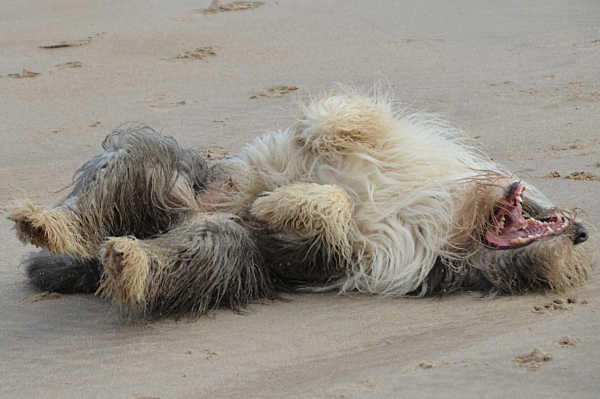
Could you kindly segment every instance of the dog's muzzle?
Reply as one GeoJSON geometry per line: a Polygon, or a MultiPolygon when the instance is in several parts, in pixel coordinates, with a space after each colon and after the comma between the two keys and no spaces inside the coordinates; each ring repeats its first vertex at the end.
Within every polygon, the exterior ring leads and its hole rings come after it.
{"type": "Polygon", "coordinates": [[[573,241],[574,245],[576,245],[584,242],[588,240],[588,235],[587,231],[584,226],[580,223],[578,222],[574,223],[575,227],[575,231],[573,237],[573,241]]]}

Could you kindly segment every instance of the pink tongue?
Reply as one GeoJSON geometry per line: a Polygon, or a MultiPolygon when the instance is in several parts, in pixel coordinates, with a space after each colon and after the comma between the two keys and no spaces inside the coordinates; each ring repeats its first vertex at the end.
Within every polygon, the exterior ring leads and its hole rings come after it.
{"type": "Polygon", "coordinates": [[[490,229],[486,234],[486,239],[488,242],[497,246],[504,247],[511,246],[510,241],[527,235],[530,232],[523,231],[522,227],[525,223],[525,219],[522,214],[522,209],[519,204],[496,217],[501,218],[504,214],[505,220],[505,224],[501,231],[500,236],[496,235],[497,234],[490,229]]]}
{"type": "Polygon", "coordinates": [[[505,226],[502,230],[501,234],[506,237],[511,238],[518,237],[519,235],[514,233],[522,229],[522,227],[525,223],[525,219],[522,214],[521,206],[516,206],[515,208],[511,209],[511,211],[507,213],[506,219],[505,226]],[[515,237],[511,237],[512,234],[515,237]]]}

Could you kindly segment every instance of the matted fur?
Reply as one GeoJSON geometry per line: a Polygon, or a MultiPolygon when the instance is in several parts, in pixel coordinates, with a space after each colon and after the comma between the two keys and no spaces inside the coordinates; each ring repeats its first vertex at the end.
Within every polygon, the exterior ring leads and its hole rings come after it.
{"type": "Polygon", "coordinates": [[[183,313],[194,313],[201,314],[217,306],[225,306],[238,309],[253,300],[274,297],[274,290],[268,273],[262,266],[263,261],[260,253],[248,230],[242,226],[235,215],[218,213],[212,215],[202,214],[162,235],[143,240],[128,238],[110,238],[103,247],[102,261],[105,266],[104,280],[97,293],[113,300],[127,314],[165,315],[183,313]]]}
{"type": "MultiPolygon", "coordinates": [[[[518,249],[491,249],[483,239],[517,178],[472,146],[459,131],[430,115],[398,111],[387,95],[364,96],[349,89],[338,95],[329,95],[306,104],[296,124],[285,130],[268,133],[252,141],[236,156],[224,158],[209,166],[197,152],[183,149],[172,139],[143,126],[115,132],[103,142],[104,151],[78,170],[73,192],[55,210],[43,210],[29,204],[12,213],[20,240],[83,260],[99,258],[103,265],[103,279],[87,286],[118,303],[125,312],[158,315],[186,312],[200,314],[220,305],[238,308],[253,300],[273,297],[276,289],[357,291],[389,295],[424,295],[466,289],[494,290],[511,294],[534,289],[565,289],[582,284],[588,276],[594,245],[576,245],[588,238],[573,212],[560,211],[531,185],[527,185],[522,212],[536,219],[559,212],[572,223],[561,234],[518,249]],[[43,218],[33,215],[62,215],[43,218]]],[[[34,284],[44,272],[58,279],[57,262],[49,262],[47,271],[36,264],[28,269],[34,284]]],[[[77,261],[62,269],[77,274],[77,261]]]]}
{"type": "Polygon", "coordinates": [[[110,236],[132,235],[142,238],[169,230],[197,209],[195,194],[210,181],[208,166],[198,153],[181,148],[173,138],[163,135],[145,126],[134,126],[115,131],[104,139],[102,146],[104,151],[85,163],[75,174],[73,191],[53,210],[44,210],[29,203],[15,209],[8,218],[15,222],[20,239],[59,254],[65,254],[78,258],[96,258],[104,240],[110,236]]]}

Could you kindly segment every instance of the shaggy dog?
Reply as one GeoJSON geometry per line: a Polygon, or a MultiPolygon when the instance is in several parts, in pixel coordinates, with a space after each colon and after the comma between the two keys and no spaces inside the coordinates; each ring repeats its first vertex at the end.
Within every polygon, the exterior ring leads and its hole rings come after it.
{"type": "Polygon", "coordinates": [[[328,96],[305,105],[301,117],[292,128],[260,136],[236,155],[209,164],[198,152],[182,148],[172,139],[144,126],[115,131],[102,143],[103,151],[76,171],[72,192],[56,207],[48,210],[26,202],[11,213],[19,239],[45,249],[27,259],[27,273],[32,283],[43,290],[63,292],[96,292],[118,304],[125,313],[151,316],[184,313],[201,314],[217,306],[239,307],[262,298],[273,298],[281,290],[360,292],[399,296],[440,294],[466,288],[510,294],[539,289],[564,289],[582,284],[589,275],[590,251],[584,243],[588,234],[573,212],[554,207],[537,189],[519,180],[471,146],[461,133],[438,120],[424,115],[397,112],[386,96],[366,97],[353,92],[328,96]]]}

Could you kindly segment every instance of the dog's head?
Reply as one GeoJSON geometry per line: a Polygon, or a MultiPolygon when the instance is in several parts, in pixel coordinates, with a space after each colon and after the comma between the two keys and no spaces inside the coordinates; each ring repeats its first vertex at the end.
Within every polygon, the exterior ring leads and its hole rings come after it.
{"type": "Polygon", "coordinates": [[[590,238],[587,229],[576,217],[576,212],[556,208],[534,187],[521,182],[514,182],[507,187],[502,195],[496,201],[490,215],[486,215],[487,221],[479,233],[481,237],[481,245],[470,259],[471,266],[480,271],[482,276],[501,292],[508,293],[516,293],[534,289],[551,289],[562,290],[582,284],[588,278],[593,244],[583,244],[590,238]]]}
{"type": "Polygon", "coordinates": [[[581,223],[576,221],[573,212],[567,212],[547,205],[531,196],[524,196],[528,186],[520,182],[515,182],[508,187],[505,197],[499,200],[496,206],[492,217],[485,233],[483,241],[488,248],[500,250],[513,250],[533,244],[566,239],[571,241],[574,246],[588,240],[588,232],[581,223]]]}

